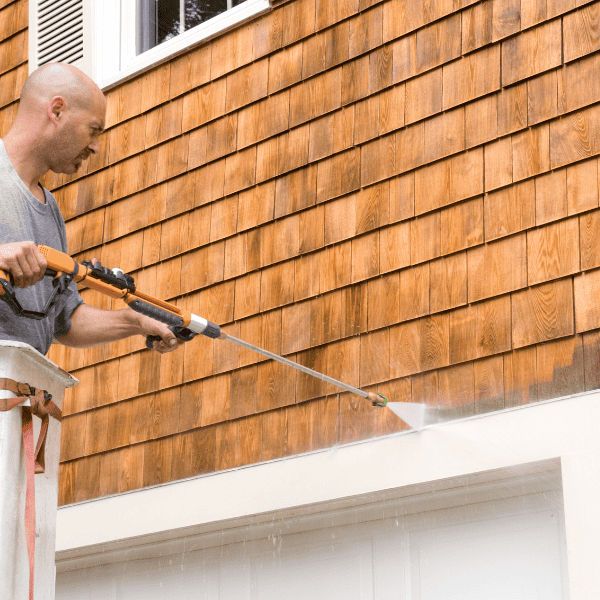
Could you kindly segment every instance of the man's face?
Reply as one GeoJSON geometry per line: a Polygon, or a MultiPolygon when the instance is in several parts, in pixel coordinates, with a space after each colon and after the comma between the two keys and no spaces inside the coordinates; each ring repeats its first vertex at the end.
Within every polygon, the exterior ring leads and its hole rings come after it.
{"type": "Polygon", "coordinates": [[[63,111],[53,144],[55,144],[50,168],[57,173],[73,174],[78,171],[84,161],[91,155],[99,151],[99,138],[104,129],[105,115],[105,102],[99,98],[89,103],[88,107],[73,106],[63,111]]]}

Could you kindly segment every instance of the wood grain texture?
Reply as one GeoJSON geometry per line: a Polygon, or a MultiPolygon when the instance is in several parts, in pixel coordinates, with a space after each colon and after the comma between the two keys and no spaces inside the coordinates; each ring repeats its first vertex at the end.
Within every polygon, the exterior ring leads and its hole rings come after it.
{"type": "Polygon", "coordinates": [[[538,388],[539,400],[566,396],[584,391],[584,361],[582,340],[580,336],[573,336],[566,339],[540,345],[536,348],[539,383],[538,388]]]}
{"type": "Polygon", "coordinates": [[[579,220],[580,251],[581,269],[585,270],[600,266],[600,254],[597,242],[600,224],[600,215],[597,210],[581,216],[579,220]]]}
{"type": "MultiPolygon", "coordinates": [[[[360,385],[360,362],[361,343],[358,337],[353,338],[337,342],[330,345],[328,349],[328,374],[334,378],[354,386],[360,385]]],[[[342,391],[337,386],[329,385],[327,388],[328,393],[333,394],[342,391]]]]}
{"type": "Polygon", "coordinates": [[[169,481],[171,477],[172,453],[173,440],[169,437],[148,442],[144,444],[143,477],[143,486],[145,487],[158,484],[163,481],[169,481]]]}
{"type": "Polygon", "coordinates": [[[523,132],[512,135],[513,180],[516,181],[550,170],[550,162],[549,125],[541,125],[523,132]]]}
{"type": "Polygon", "coordinates": [[[558,82],[559,108],[560,112],[566,112],[583,107],[596,101],[599,93],[596,75],[600,66],[600,56],[596,53],[566,65],[558,71],[558,82]]]}
{"type": "Polygon", "coordinates": [[[512,144],[510,137],[506,137],[490,143],[484,147],[485,161],[484,173],[485,181],[485,190],[490,191],[511,183],[513,180],[512,144]]]}
{"type": "Polygon", "coordinates": [[[470,148],[481,145],[485,142],[495,139],[498,135],[499,128],[498,123],[498,95],[491,95],[469,104],[465,108],[464,117],[465,115],[465,148],[470,148]]]}
{"type": "Polygon", "coordinates": [[[390,86],[392,82],[393,56],[391,45],[386,45],[372,52],[369,57],[369,91],[372,93],[382,90],[390,86]]]}
{"type": "Polygon", "coordinates": [[[406,84],[406,106],[405,119],[407,124],[409,124],[442,111],[442,69],[438,68],[413,79],[409,80],[406,84]]]}
{"type": "Polygon", "coordinates": [[[504,373],[505,407],[508,408],[538,401],[538,385],[537,366],[536,347],[531,347],[518,350],[514,350],[510,353],[504,355],[504,373]]]}
{"type": "Polygon", "coordinates": [[[271,94],[288,87],[302,80],[303,62],[303,47],[300,42],[279,52],[271,56],[269,60],[268,87],[268,93],[271,94]]]}
{"type": "Polygon", "coordinates": [[[462,51],[465,53],[470,52],[488,44],[492,41],[493,29],[493,1],[487,0],[481,3],[477,3],[473,6],[468,8],[461,13],[462,51]]]}
{"type": "Polygon", "coordinates": [[[317,176],[317,202],[323,202],[330,199],[350,192],[356,190],[360,187],[361,167],[361,158],[359,148],[352,148],[352,149],[325,160],[318,163],[317,176]]]}
{"type": "Polygon", "coordinates": [[[535,179],[535,206],[536,224],[538,225],[566,217],[568,213],[566,182],[566,169],[560,169],[543,175],[535,179]]]}
{"type": "Polygon", "coordinates": [[[397,378],[428,370],[447,366],[450,360],[449,349],[449,314],[443,314],[424,318],[416,321],[412,321],[390,328],[390,378],[397,378]]]}
{"type": "Polygon", "coordinates": [[[266,96],[268,88],[269,68],[269,63],[268,59],[263,59],[235,72],[227,77],[226,89],[227,88],[225,108],[226,112],[230,112],[266,96]]]}
{"type": "Polygon", "coordinates": [[[403,173],[422,165],[424,162],[424,123],[421,122],[401,130],[396,135],[396,152],[397,162],[396,167],[398,173],[403,173]]]}
{"type": "Polygon", "coordinates": [[[507,295],[478,304],[477,309],[476,351],[477,357],[487,356],[507,351],[512,348],[511,327],[511,297],[507,295]]]}
{"type": "Polygon", "coordinates": [[[378,5],[369,10],[362,12],[349,20],[349,59],[360,55],[382,44],[383,26],[383,13],[382,6],[378,5]]]}
{"type": "Polygon", "coordinates": [[[283,457],[287,455],[288,422],[287,424],[288,411],[283,410],[278,411],[271,411],[262,415],[261,450],[260,460],[265,461],[283,457]]]}
{"type": "Polygon", "coordinates": [[[551,42],[561,37],[561,19],[556,19],[524,32],[502,43],[502,85],[506,86],[559,65],[562,59],[560,45],[551,42]]]}
{"type": "Polygon", "coordinates": [[[497,44],[492,46],[462,57],[462,58],[443,67],[443,108],[447,109],[467,101],[500,89],[500,46],[497,44]]]}
{"type": "Polygon", "coordinates": [[[262,17],[255,22],[253,45],[253,57],[256,59],[266,55],[280,48],[282,44],[283,24],[283,16],[284,14],[282,10],[275,10],[262,17]]]}
{"type": "Polygon", "coordinates": [[[441,254],[448,254],[473,246],[483,243],[483,199],[479,198],[474,200],[455,205],[441,211],[440,216],[441,238],[441,254]]]}
{"type": "Polygon", "coordinates": [[[300,0],[287,5],[283,9],[284,11],[283,20],[286,25],[283,31],[283,36],[282,43],[286,46],[315,32],[316,0],[300,0]]]}
{"type": "Polygon", "coordinates": [[[527,82],[528,102],[528,124],[533,125],[537,123],[551,119],[559,114],[558,101],[558,82],[557,71],[555,70],[532,79],[527,82]]]}
{"type": "Polygon", "coordinates": [[[183,97],[183,115],[182,128],[184,132],[221,116],[225,113],[226,93],[226,79],[224,78],[218,80],[204,85],[183,97]]]}
{"type": "Polygon", "coordinates": [[[597,159],[594,159],[571,165],[567,169],[567,198],[568,214],[572,215],[592,209],[595,209],[598,205],[598,172],[597,159]]]}
{"type": "Polygon", "coordinates": [[[573,280],[568,278],[554,282],[542,285],[512,294],[511,298],[512,308],[512,327],[513,347],[518,348],[524,346],[565,336],[572,335],[574,331],[573,280]]]}
{"type": "Polygon", "coordinates": [[[598,367],[600,363],[599,343],[600,341],[600,332],[594,331],[582,335],[584,368],[584,381],[586,391],[597,389],[600,384],[600,380],[598,367]]]}
{"type": "Polygon", "coordinates": [[[441,251],[441,243],[440,212],[438,211],[417,218],[411,222],[411,264],[416,264],[433,259],[439,256],[441,251]]]}
{"type": "Polygon", "coordinates": [[[502,356],[496,356],[489,358],[473,362],[474,373],[475,403],[475,414],[480,414],[503,409],[505,405],[504,388],[504,362],[502,356]]]}
{"type": "MultiPolygon", "coordinates": [[[[399,304],[398,317],[400,321],[407,320],[425,315],[430,312],[430,263],[425,264],[402,270],[399,276],[399,304]]],[[[396,316],[394,311],[389,310],[390,317],[396,316]]],[[[397,322],[390,318],[389,325],[397,322]]]]}
{"type": "Polygon", "coordinates": [[[466,364],[454,366],[440,371],[438,378],[439,403],[438,408],[441,419],[448,419],[472,416],[475,412],[475,397],[474,374],[473,363],[466,363],[466,364]]]}
{"type": "Polygon", "coordinates": [[[482,193],[484,184],[484,158],[481,147],[452,157],[417,170],[415,174],[415,213],[420,214],[482,193]]]}
{"type": "Polygon", "coordinates": [[[170,73],[170,97],[173,98],[181,95],[208,82],[210,78],[210,65],[212,53],[212,47],[209,45],[204,45],[172,61],[170,73]]]}
{"type": "Polygon", "coordinates": [[[498,134],[503,135],[523,129],[527,126],[528,112],[528,88],[527,81],[507,88],[503,88],[498,95],[498,134]]]}
{"type": "Polygon", "coordinates": [[[484,199],[485,240],[488,241],[513,234],[533,227],[536,215],[536,188],[533,180],[529,180],[501,190],[487,194],[484,199]]]}
{"type": "Polygon", "coordinates": [[[518,289],[527,285],[526,244],[526,234],[520,234],[505,239],[472,249],[467,252],[468,262],[468,294],[469,302],[472,302],[518,289]]]}
{"type": "Polygon", "coordinates": [[[599,110],[596,105],[576,113],[572,113],[550,123],[550,167],[554,169],[563,165],[596,155],[600,151],[598,131],[597,115],[599,110]]]}
{"type": "MultiPolygon", "coordinates": [[[[396,173],[396,136],[392,134],[381,138],[375,141],[365,145],[361,150],[361,171],[360,175],[362,185],[368,185],[388,178],[396,173]]],[[[356,113],[360,118],[360,110],[356,113]]]]}
{"type": "Polygon", "coordinates": [[[0,42],[0,73],[3,73],[21,65],[27,59],[27,41],[28,37],[26,31],[22,31],[2,42],[0,42]]]}
{"type": "Polygon", "coordinates": [[[359,0],[341,0],[333,5],[326,0],[316,0],[315,11],[316,30],[321,30],[337,22],[341,21],[358,12],[359,8],[359,0]]]}
{"type": "MultiPolygon", "coordinates": [[[[270,361],[261,363],[257,367],[257,402],[256,407],[258,411],[271,411],[275,409],[294,404],[295,400],[295,392],[297,371],[290,368],[277,362],[270,361]]],[[[281,412],[273,414],[285,414],[285,410],[281,412]]]]}
{"type": "Polygon", "coordinates": [[[522,29],[527,29],[547,19],[547,11],[546,0],[526,0],[522,3],[521,12],[521,21],[522,29]]]}
{"type": "Polygon", "coordinates": [[[564,49],[564,54],[565,62],[567,62],[593,52],[599,48],[598,29],[600,16],[598,10],[598,6],[595,2],[587,6],[583,6],[578,10],[567,15],[563,21],[564,49]]]}
{"type": "MultiPolygon", "coordinates": [[[[292,88],[290,94],[290,128],[337,109],[347,102],[342,102],[342,66],[328,71],[292,88]]],[[[364,79],[368,88],[368,62],[367,60],[364,79]]],[[[352,65],[356,63],[345,63],[352,65]]]]}
{"type": "Polygon", "coordinates": [[[379,274],[379,232],[377,231],[352,240],[352,282],[356,282],[379,274]]]}
{"type": "Polygon", "coordinates": [[[459,108],[430,119],[425,122],[425,153],[424,157],[426,162],[432,162],[439,158],[465,150],[465,116],[464,109],[459,108]]]}
{"type": "Polygon", "coordinates": [[[211,71],[211,79],[214,80],[229,72],[234,70],[247,63],[252,61],[253,55],[254,31],[252,25],[243,25],[239,28],[235,29],[220,37],[212,44],[211,71]]]}
{"type": "Polygon", "coordinates": [[[450,61],[460,56],[461,52],[461,15],[458,13],[451,16],[425,28],[418,30],[416,38],[416,55],[417,57],[416,66],[417,74],[450,61]]]}
{"type": "Polygon", "coordinates": [[[449,360],[452,364],[473,360],[476,356],[477,334],[477,306],[471,305],[452,311],[449,316],[449,360]]]}
{"type": "Polygon", "coordinates": [[[597,295],[599,291],[600,281],[600,273],[597,269],[581,274],[574,278],[575,308],[575,329],[577,333],[599,328],[600,316],[597,306],[597,295]]]}
{"type": "Polygon", "coordinates": [[[580,266],[579,253],[579,223],[576,216],[563,221],[527,232],[528,280],[529,286],[577,272],[580,266]]]}
{"type": "Polygon", "coordinates": [[[367,330],[367,284],[360,284],[343,289],[342,292],[341,332],[341,337],[349,337],[353,335],[361,333],[367,330]]]}
{"type": "Polygon", "coordinates": [[[430,262],[430,306],[432,312],[436,312],[462,305],[467,303],[467,255],[465,251],[454,255],[436,260],[430,262]]]}

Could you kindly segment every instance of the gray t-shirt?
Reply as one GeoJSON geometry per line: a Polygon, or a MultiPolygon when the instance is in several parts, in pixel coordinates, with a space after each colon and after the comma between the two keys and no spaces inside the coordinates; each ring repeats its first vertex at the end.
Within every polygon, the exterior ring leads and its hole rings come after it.
{"type": "MultiPolygon", "coordinates": [[[[56,201],[52,194],[44,189],[46,205],[36,199],[18,175],[11,163],[2,140],[0,140],[0,244],[24,241],[33,241],[37,244],[45,245],[66,253],[67,245],[65,224],[56,201]]],[[[67,333],[71,326],[70,318],[73,312],[83,301],[79,294],[75,283],[71,283],[69,290],[61,296],[46,319],[36,320],[20,317],[14,314],[5,302],[0,300],[0,339],[18,341],[27,343],[45,355],[49,349],[53,338],[67,333]]],[[[42,311],[53,292],[52,280],[48,276],[35,285],[24,289],[16,288],[16,296],[24,309],[42,311]]]]}

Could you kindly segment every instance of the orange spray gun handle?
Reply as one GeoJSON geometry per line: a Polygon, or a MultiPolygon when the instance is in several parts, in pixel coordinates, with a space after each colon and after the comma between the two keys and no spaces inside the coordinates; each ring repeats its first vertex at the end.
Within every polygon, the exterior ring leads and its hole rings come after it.
{"type": "Polygon", "coordinates": [[[38,246],[40,252],[48,259],[48,255],[54,258],[54,264],[50,266],[50,261],[48,260],[48,268],[45,274],[53,277],[53,283],[54,291],[43,310],[39,311],[31,310],[26,308],[21,305],[15,294],[14,285],[14,281],[10,273],[0,269],[0,299],[6,302],[11,310],[18,316],[39,320],[46,318],[56,303],[60,295],[66,292],[69,285],[78,271],[78,265],[67,255],[48,247],[42,246],[38,246]]]}

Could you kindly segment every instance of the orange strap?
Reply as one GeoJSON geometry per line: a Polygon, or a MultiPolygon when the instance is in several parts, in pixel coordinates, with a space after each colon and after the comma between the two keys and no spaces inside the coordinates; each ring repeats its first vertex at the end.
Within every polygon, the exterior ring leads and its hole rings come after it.
{"type": "Polygon", "coordinates": [[[45,471],[45,448],[50,416],[60,421],[62,417],[61,411],[46,391],[34,388],[24,383],[20,383],[8,378],[0,378],[0,388],[19,395],[19,397],[0,399],[0,411],[8,411],[18,406],[29,398],[31,406],[22,406],[22,433],[25,458],[27,482],[25,512],[25,525],[30,574],[29,581],[29,600],[34,600],[34,567],[36,516],[35,511],[35,488],[34,475],[45,471]],[[33,414],[43,419],[37,445],[34,451],[33,420],[33,414]]]}

